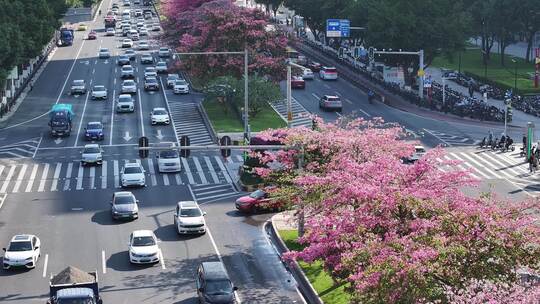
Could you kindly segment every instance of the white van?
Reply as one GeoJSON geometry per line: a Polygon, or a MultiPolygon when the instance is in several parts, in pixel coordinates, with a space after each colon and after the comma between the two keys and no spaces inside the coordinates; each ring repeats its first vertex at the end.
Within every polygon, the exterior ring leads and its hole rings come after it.
{"type": "Polygon", "coordinates": [[[181,172],[181,167],[180,156],[178,151],[172,149],[170,150],[165,150],[159,151],[157,155],[158,165],[158,170],[160,173],[177,172],[181,172]]]}

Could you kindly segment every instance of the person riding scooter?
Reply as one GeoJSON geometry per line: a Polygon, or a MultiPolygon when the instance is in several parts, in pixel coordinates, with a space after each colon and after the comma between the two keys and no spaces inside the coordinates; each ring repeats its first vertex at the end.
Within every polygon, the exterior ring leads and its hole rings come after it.
{"type": "Polygon", "coordinates": [[[372,103],[374,96],[375,95],[373,91],[370,89],[367,94],[368,96],[368,100],[370,104],[372,103]]]}

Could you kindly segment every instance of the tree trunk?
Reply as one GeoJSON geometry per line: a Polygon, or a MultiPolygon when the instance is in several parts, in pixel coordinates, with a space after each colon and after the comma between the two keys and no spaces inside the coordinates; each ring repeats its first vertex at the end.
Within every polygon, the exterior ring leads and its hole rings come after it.
{"type": "Polygon", "coordinates": [[[302,237],[305,233],[305,219],[304,212],[301,210],[299,210],[298,213],[298,237],[302,237]]]}
{"type": "Polygon", "coordinates": [[[531,57],[533,57],[531,53],[532,51],[532,46],[535,32],[537,31],[535,30],[533,31],[531,31],[526,34],[527,46],[526,55],[525,59],[527,63],[531,62],[531,57]]]}

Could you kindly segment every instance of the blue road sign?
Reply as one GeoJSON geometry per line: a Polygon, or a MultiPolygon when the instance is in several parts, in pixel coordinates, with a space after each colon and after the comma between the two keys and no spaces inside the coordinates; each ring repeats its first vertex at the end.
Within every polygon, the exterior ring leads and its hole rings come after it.
{"type": "Polygon", "coordinates": [[[350,20],[344,19],[327,19],[326,26],[326,36],[335,38],[348,37],[350,36],[350,20]]]}

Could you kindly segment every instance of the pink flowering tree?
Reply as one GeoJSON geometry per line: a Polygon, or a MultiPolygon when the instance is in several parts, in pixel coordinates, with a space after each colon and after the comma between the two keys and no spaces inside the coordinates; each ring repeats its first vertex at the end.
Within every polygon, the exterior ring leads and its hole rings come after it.
{"type": "MultiPolygon", "coordinates": [[[[285,69],[285,51],[287,40],[285,36],[269,27],[268,17],[260,10],[243,8],[235,5],[229,0],[216,0],[202,4],[198,7],[175,14],[170,11],[169,16],[175,16],[165,23],[163,40],[179,52],[206,51],[243,51],[246,46],[249,53],[249,73],[267,77],[273,80],[280,80],[284,77],[285,69]]],[[[237,78],[242,77],[244,69],[244,57],[240,55],[212,55],[204,56],[196,55],[194,56],[181,56],[180,61],[181,67],[189,71],[192,75],[202,78],[206,78],[227,75],[233,75],[237,78]]]]}
{"type": "MultiPolygon", "coordinates": [[[[410,303],[448,300],[446,292],[448,288],[464,289],[468,281],[473,279],[497,282],[517,282],[516,269],[525,265],[538,271],[540,233],[531,210],[538,210],[538,201],[531,201],[515,203],[499,200],[489,193],[476,198],[465,196],[461,191],[464,186],[475,186],[468,172],[457,170],[438,170],[445,153],[440,149],[432,149],[425,157],[411,165],[402,164],[401,159],[413,153],[413,145],[398,139],[402,134],[401,128],[385,124],[380,120],[370,121],[354,120],[328,124],[319,121],[317,131],[301,128],[267,131],[261,135],[268,140],[277,140],[300,149],[268,152],[260,156],[264,163],[276,161],[284,165],[278,169],[261,168],[256,171],[269,182],[277,184],[280,188],[273,195],[288,199],[305,217],[305,235],[299,239],[306,247],[303,251],[289,253],[288,258],[310,262],[321,260],[336,282],[350,282],[352,299],[360,303],[410,303]]],[[[447,165],[457,167],[455,162],[449,161],[447,165]]]]}
{"type": "Polygon", "coordinates": [[[192,10],[198,7],[207,2],[213,1],[211,0],[168,0],[164,1],[161,1],[162,13],[169,19],[173,19],[177,18],[180,13],[192,10]]]}
{"type": "Polygon", "coordinates": [[[446,294],[450,303],[455,304],[483,304],[487,303],[500,304],[512,304],[516,303],[525,304],[535,304],[540,303],[540,285],[528,283],[516,284],[515,283],[511,284],[499,282],[495,282],[484,280],[471,280],[466,286],[465,288],[457,290],[450,288],[446,289],[446,294]]]}

